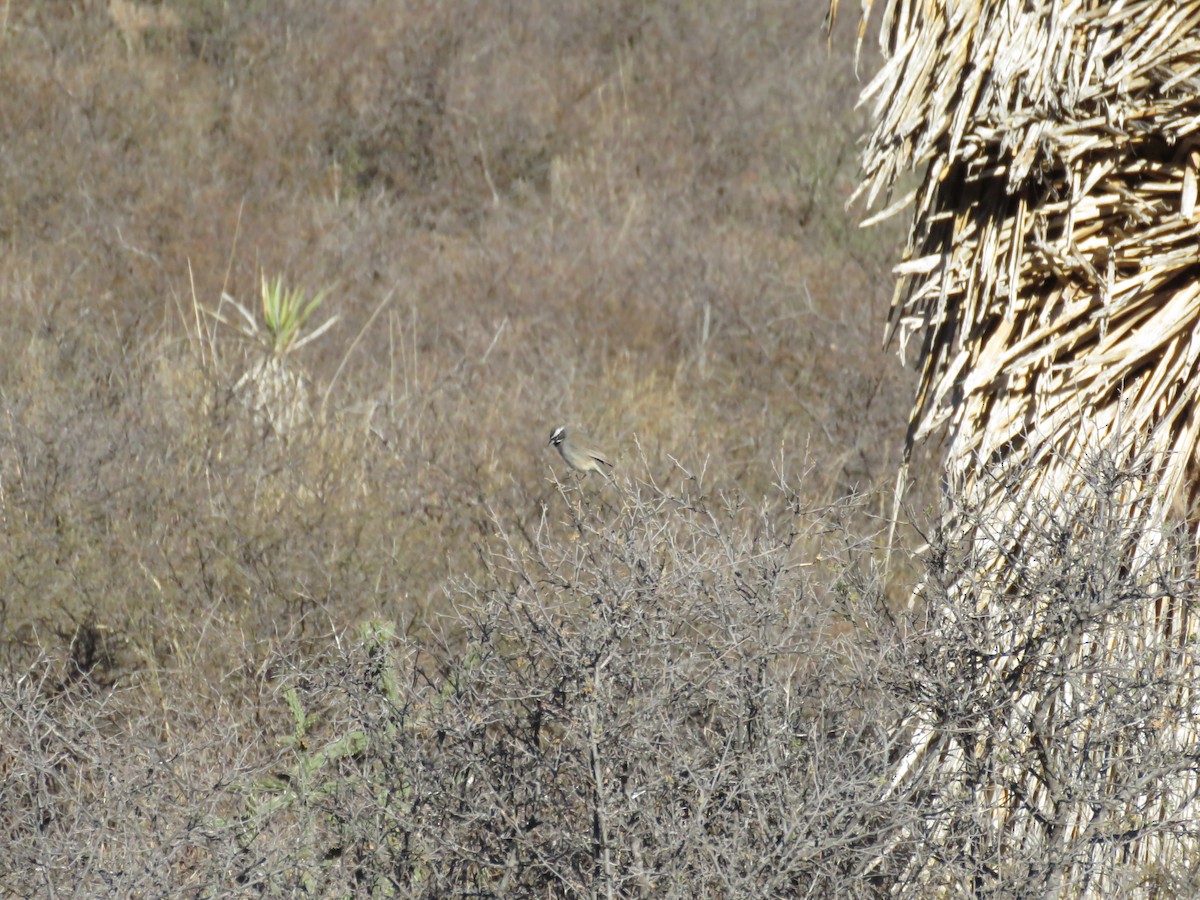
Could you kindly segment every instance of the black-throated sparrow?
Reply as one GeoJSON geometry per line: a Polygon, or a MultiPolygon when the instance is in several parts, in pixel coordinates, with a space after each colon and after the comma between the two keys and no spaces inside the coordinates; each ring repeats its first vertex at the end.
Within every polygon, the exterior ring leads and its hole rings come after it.
{"type": "Polygon", "coordinates": [[[613,468],[613,464],[604,452],[598,448],[585,436],[577,432],[571,431],[565,426],[559,426],[551,433],[548,444],[556,447],[564,460],[571,468],[585,474],[595,471],[607,477],[607,469],[613,468]]]}

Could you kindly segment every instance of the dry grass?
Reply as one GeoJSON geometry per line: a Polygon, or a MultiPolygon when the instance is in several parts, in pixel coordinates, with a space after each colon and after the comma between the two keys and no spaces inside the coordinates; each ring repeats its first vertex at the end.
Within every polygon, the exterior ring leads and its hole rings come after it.
{"type": "MultiPolygon", "coordinates": [[[[330,705],[348,683],[331,676],[362,622],[384,621],[403,639],[470,632],[454,615],[452,579],[487,579],[499,527],[559,543],[580,535],[551,476],[557,461],[543,445],[552,424],[577,421],[617,450],[626,485],[703,472],[706,502],[725,496],[737,528],[776,527],[858,490],[869,494],[895,467],[907,377],[878,350],[889,233],[862,235],[841,211],[853,189],[854,81],[846,54],[827,55],[814,11],[775,1],[730,8],[693,4],[220,3],[202,0],[134,4],[91,2],[7,6],[0,55],[0,233],[5,247],[0,282],[0,620],[6,809],[12,810],[0,892],[150,895],[307,886],[310,820],[290,806],[269,822],[271,870],[261,869],[242,821],[246,786],[294,765],[298,726],[284,694],[297,678],[306,709],[330,705]],[[310,296],[324,289],[336,327],[290,356],[287,385],[310,406],[304,424],[279,432],[238,387],[261,360],[260,348],[211,316],[226,293],[252,309],[263,271],[310,296]]],[[[855,508],[849,544],[875,541],[877,501],[855,508]]],[[[787,550],[791,562],[817,556],[816,541],[787,550]]],[[[616,500],[570,493],[575,506],[616,500]]]]}
{"type": "MultiPolygon", "coordinates": [[[[813,464],[812,496],[828,498],[887,479],[903,376],[878,355],[876,321],[885,257],[839,214],[852,182],[848,63],[773,37],[779,28],[812,26],[812,16],[770,4],[714,22],[689,7],[634,14],[617,4],[461,12],[428,3],[394,16],[387,3],[287,14],[270,3],[242,12],[195,1],[145,8],[180,18],[186,41],[129,57],[99,3],[64,17],[49,9],[14,14],[1,67],[15,90],[0,111],[12,140],[2,158],[7,252],[2,284],[8,313],[0,372],[6,406],[3,486],[12,522],[39,528],[57,501],[60,519],[122,518],[103,532],[143,557],[206,528],[283,530],[274,505],[304,485],[318,506],[287,502],[283,515],[361,522],[394,549],[370,568],[406,570],[405,604],[437,602],[444,576],[469,569],[486,502],[538,511],[552,459],[541,446],[552,423],[577,420],[632,459],[635,434],[655,467],[710,465],[722,485],[756,498],[771,492],[777,465],[813,464]],[[233,388],[254,362],[253,347],[207,317],[224,292],[253,307],[262,270],[310,293],[326,288],[337,328],[294,356],[322,426],[279,447],[242,419],[233,388]]],[[[104,553],[118,567],[165,584],[161,568],[104,553]]]]}

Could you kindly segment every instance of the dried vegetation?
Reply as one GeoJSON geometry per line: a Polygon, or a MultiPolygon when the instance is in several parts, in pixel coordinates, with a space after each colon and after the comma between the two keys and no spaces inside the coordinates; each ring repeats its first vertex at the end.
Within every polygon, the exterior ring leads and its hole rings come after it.
{"type": "MultiPolygon", "coordinates": [[[[902,352],[914,343],[921,377],[908,431],[910,444],[934,433],[945,435],[945,464],[952,491],[989,510],[985,516],[948,512],[986,550],[976,563],[997,576],[988,592],[976,592],[977,571],[968,571],[958,589],[977,596],[979,616],[1011,622],[979,662],[998,684],[1020,680],[1030,642],[1052,641],[1067,695],[1031,693],[987,738],[963,740],[947,729],[937,706],[918,709],[915,743],[899,778],[931,765],[959,773],[991,799],[981,846],[1012,857],[1035,851],[1064,860],[1082,840],[1093,846],[1036,892],[1121,896],[1131,885],[1111,873],[1129,861],[1184,877],[1196,855],[1196,745],[1196,615],[1168,572],[1126,617],[1095,623],[1080,635],[1041,637],[1043,616],[1069,614],[1058,592],[1031,592],[1020,585],[1021,561],[1058,518],[1057,509],[1096,487],[1080,459],[1102,451],[1130,475],[1115,494],[1111,527],[1119,536],[1107,552],[1134,572],[1179,522],[1196,532],[1200,299],[1197,127],[1200,123],[1200,4],[1193,2],[1074,0],[1059,3],[917,1],[884,3],[880,33],[885,61],[862,95],[874,118],[860,194],[885,205],[878,219],[907,210],[912,222],[891,312],[891,331],[902,352]],[[1116,734],[1125,714],[1086,698],[1108,668],[1133,676],[1151,657],[1177,692],[1159,696],[1150,741],[1116,734]],[[1134,785],[1165,756],[1179,762],[1170,777],[1097,798],[1101,785],[1134,785]],[[1091,771],[1095,789],[1065,795],[1060,773],[1091,771]],[[918,188],[892,201],[899,176],[916,169],[921,179],[918,188]],[[995,746],[1012,738],[1012,758],[996,762],[995,746]]],[[[1187,896],[1195,890],[1152,879],[1139,885],[1148,896],[1187,896]]],[[[959,826],[933,816],[926,838],[950,843],[959,826]]],[[[917,862],[934,881],[948,877],[943,860],[917,862]]],[[[1063,579],[1077,578],[1078,560],[1062,555],[1063,579]]],[[[971,878],[960,873],[946,883],[970,891],[971,878]]]]}
{"type": "MultiPolygon", "coordinates": [[[[859,232],[842,211],[855,186],[852,59],[820,39],[817,9],[769,0],[740,4],[574,0],[507,3],[84,1],[6,6],[0,26],[0,235],[4,240],[0,354],[0,892],[20,896],[877,896],[883,893],[1045,891],[1091,878],[1187,894],[1190,874],[1105,849],[1189,834],[1135,806],[1192,764],[1188,749],[1154,743],[1161,723],[1187,720],[1188,657],[1136,639],[1167,585],[1180,622],[1190,617],[1191,565],[1173,541],[1148,542],[1136,568],[1122,560],[1124,510],[1159,502],[1125,445],[1073,460],[1081,489],[1033,511],[1010,489],[999,511],[972,495],[954,502],[964,528],[933,531],[935,554],[883,570],[881,482],[891,482],[910,384],[877,347],[893,231],[859,232]],[[1053,773],[1059,825],[1083,802],[1129,812],[1126,832],[1056,830],[1057,842],[1006,842],[986,828],[995,796],[1017,797],[1039,762],[1053,773]],[[558,480],[545,435],[561,421],[578,423],[617,452],[615,481],[558,480]],[[910,765],[914,778],[893,782],[914,709],[937,709],[959,766],[910,765]],[[1115,752],[1109,768],[1055,769],[1044,743],[1064,737],[1115,752]],[[1090,680],[1066,675],[1065,662],[1117,625],[1132,636],[1123,656],[1094,655],[1090,680]],[[305,323],[257,301],[265,294],[325,300],[305,323]],[[995,659],[1016,633],[1031,636],[999,679],[995,659]],[[997,607],[993,597],[1012,589],[1049,602],[997,607]],[[910,608],[904,602],[916,581],[947,588],[910,608]],[[990,546],[1021,548],[997,570],[990,546]],[[1030,741],[1029,709],[1047,726],[1030,741]]],[[[1038,465],[990,472],[1009,488],[1042,476],[1038,465]]],[[[1032,198],[1046,159],[1038,155],[1017,195],[1032,198]]],[[[1098,182],[1120,199],[1125,169],[1103,170],[1098,182]]],[[[931,256],[921,232],[908,261],[931,256]]]]}
{"type": "MultiPolygon", "coordinates": [[[[0,299],[0,809],[0,893],[22,896],[202,896],[345,893],[409,895],[501,883],[513,851],[511,883],[566,895],[594,882],[590,782],[615,799],[618,771],[590,750],[555,750],[587,720],[603,755],[638,746],[662,755],[639,763],[656,792],[652,807],[614,807],[608,866],[626,872],[622,835],[637,837],[646,877],[670,884],[668,828],[690,820],[683,846],[697,868],[707,852],[701,822],[720,826],[739,793],[700,798],[706,772],[725,773],[738,758],[717,699],[735,674],[745,693],[719,699],[754,712],[770,628],[741,650],[739,629],[714,632],[714,649],[746,654],[729,672],[703,658],[600,687],[616,706],[594,710],[557,672],[586,658],[569,646],[555,663],[541,633],[476,628],[509,613],[495,561],[502,533],[513,542],[513,572],[536,550],[617,574],[623,546],[580,535],[571,511],[626,508],[594,485],[560,494],[545,436],[558,421],[578,422],[615,449],[627,482],[686,483],[677,464],[706,477],[690,501],[716,508],[733,553],[710,583],[694,573],[660,644],[648,644],[648,619],[614,645],[636,654],[609,664],[624,677],[662,644],[694,645],[688,603],[714,611],[754,571],[753,528],[819,518],[812,510],[874,485],[895,465],[905,373],[881,363],[877,329],[886,283],[886,239],[860,234],[841,212],[853,187],[854,89],[848,55],[827,56],[814,11],[772,1],[739,6],[608,2],[493,4],[74,0],[4,6],[0,26],[0,299]],[[264,275],[282,291],[326,298],[285,354],[258,303],[264,275]],[[488,692],[499,663],[470,650],[489,646],[555,705],[534,742],[521,699],[488,692]],[[669,799],[682,737],[698,744],[688,813],[669,799]],[[501,788],[519,801],[520,828],[495,817],[501,788]],[[711,678],[692,702],[678,695],[692,675],[711,678]],[[380,694],[388,666],[402,691],[380,694]],[[487,801],[466,816],[452,798],[487,801]],[[499,722],[525,743],[507,750],[499,722]],[[513,758],[511,783],[489,782],[513,758]],[[329,316],[337,324],[301,346],[329,316]]],[[[781,799],[761,789],[744,808],[765,823],[740,834],[730,818],[720,841],[739,865],[729,888],[753,881],[781,799]]],[[[792,578],[771,599],[780,615],[800,603],[778,640],[809,648],[810,587],[792,578]]],[[[665,525],[645,512],[644,565],[663,567],[713,523],[682,526],[673,546],[653,543],[665,525]]],[[[534,601],[575,629],[599,627],[550,581],[534,601]]],[[[776,787],[797,762],[773,755],[793,742],[778,729],[753,757],[776,787]]],[[[781,569],[797,567],[816,552],[816,538],[771,551],[781,569]]],[[[868,540],[877,503],[855,512],[849,544],[868,540]]],[[[785,691],[764,723],[785,721],[785,691]]]]}

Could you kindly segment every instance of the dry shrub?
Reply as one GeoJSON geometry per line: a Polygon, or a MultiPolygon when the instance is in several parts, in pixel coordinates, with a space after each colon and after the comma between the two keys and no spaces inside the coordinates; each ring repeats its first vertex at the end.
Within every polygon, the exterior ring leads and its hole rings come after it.
{"type": "MultiPolygon", "coordinates": [[[[1140,554],[1129,553],[1128,509],[1149,502],[1144,469],[1126,467],[1127,449],[1108,446],[1087,459],[1061,462],[1077,476],[1076,491],[1048,502],[1030,502],[1024,492],[1030,474],[1019,466],[995,467],[988,474],[1002,501],[951,497],[947,516],[932,538],[917,607],[896,621],[907,637],[891,645],[894,655],[883,667],[889,692],[911,710],[897,727],[907,745],[890,774],[889,801],[911,802],[921,818],[890,841],[872,869],[896,885],[899,896],[1193,896],[1198,889],[1191,851],[1200,835],[1190,808],[1200,770],[1196,758],[1194,685],[1200,669],[1195,632],[1179,625],[1194,621],[1199,586],[1194,547],[1179,533],[1144,535],[1140,554]]],[[[878,608],[868,619],[881,622],[878,608]]]]}
{"type": "Polygon", "coordinates": [[[339,666],[294,672],[289,702],[295,714],[292,774],[249,803],[255,883],[277,887],[296,857],[288,839],[298,829],[312,837],[299,854],[310,861],[303,875],[324,890],[430,897],[465,894],[541,896],[725,896],[817,894],[866,897],[871,887],[860,875],[881,837],[901,816],[879,801],[879,784],[888,762],[888,698],[871,685],[873,660],[861,652],[811,559],[820,547],[845,559],[844,508],[820,512],[792,507],[791,516],[735,509],[708,495],[696,480],[680,479],[670,491],[640,484],[598,495],[569,488],[557,496],[556,511],[540,523],[494,523],[498,531],[479,582],[462,585],[442,640],[398,636],[384,624],[370,624],[339,666]]]}
{"type": "MultiPolygon", "coordinates": [[[[999,520],[991,510],[961,507],[962,526],[937,537],[924,574],[926,604],[909,608],[889,602],[874,546],[861,531],[862,501],[815,509],[783,483],[767,505],[752,506],[715,495],[702,476],[677,469],[659,481],[573,482],[554,491],[542,516],[494,513],[475,577],[460,582],[436,623],[412,630],[399,616],[368,618],[350,632],[330,628],[333,595],[298,615],[253,623],[218,593],[193,617],[162,615],[172,644],[114,681],[111,638],[97,622],[82,622],[56,653],[45,635],[30,635],[25,655],[8,654],[0,679],[0,761],[8,831],[0,856],[3,890],[20,895],[72,891],[97,896],[180,893],[270,896],[349,894],[436,897],[467,893],[552,896],[917,896],[964,892],[1070,896],[1080,885],[1061,881],[1068,868],[1125,888],[1151,885],[1173,897],[1190,893],[1189,875],[1131,860],[1114,870],[1095,851],[1149,829],[1167,839],[1187,834],[1193,823],[1103,812],[1137,807],[1195,770],[1194,751],[1157,740],[1165,719],[1190,714],[1176,702],[1195,680],[1190,641],[1168,658],[1153,649],[1097,658],[1085,672],[1066,665],[1080,641],[1128,633],[1149,600],[1194,603],[1194,563],[1164,545],[1137,570],[1122,566],[1112,547],[1123,539],[1109,504],[1131,477],[1103,459],[1086,467],[1093,490],[1021,527],[1022,551],[998,572],[963,534],[994,542],[999,520]],[[990,824],[998,803],[1032,803],[1024,787],[1030,771],[1043,780],[1053,806],[1040,811],[1044,839],[1016,841],[990,824]],[[896,761],[914,746],[896,722],[922,727],[912,709],[937,709],[936,752],[959,757],[961,766],[926,766],[895,782],[896,761]],[[1015,631],[1024,634],[1008,678],[994,678],[989,656],[1015,631]],[[1098,811],[1092,832],[1073,836],[1061,825],[1080,803],[1098,811]],[[978,596],[998,591],[1013,600],[981,616],[978,596]],[[202,659],[221,659],[219,678],[197,679],[202,659]]],[[[302,583],[294,527],[283,522],[274,538],[240,529],[201,561],[177,557],[177,568],[204,573],[211,591],[231,583],[221,559],[243,578],[247,600],[285,596],[302,583]]]]}
{"type": "MultiPolygon", "coordinates": [[[[568,896],[593,892],[645,896],[783,894],[811,891],[866,895],[858,876],[880,834],[898,818],[878,803],[879,778],[887,763],[888,698],[870,683],[873,661],[860,652],[825,584],[830,572],[813,557],[848,558],[850,508],[807,510],[793,494],[775,512],[737,508],[708,495],[702,482],[677,472],[670,491],[641,484],[586,494],[571,486],[556,495],[555,511],[539,522],[497,521],[478,582],[462,584],[441,629],[407,635],[377,619],[340,638],[344,650],[316,653],[299,626],[271,641],[272,652],[226,636],[230,659],[223,683],[185,697],[178,690],[192,678],[185,663],[144,671],[115,691],[100,682],[98,668],[65,670],[45,655],[0,676],[0,730],[10,831],[0,861],[4,889],[21,895],[69,889],[95,896],[179,892],[284,896],[296,892],[435,897],[473,891],[568,896]],[[228,740],[255,730],[259,741],[228,740]]],[[[177,646],[194,648],[218,623],[211,620],[195,632],[177,631],[177,646]]]]}

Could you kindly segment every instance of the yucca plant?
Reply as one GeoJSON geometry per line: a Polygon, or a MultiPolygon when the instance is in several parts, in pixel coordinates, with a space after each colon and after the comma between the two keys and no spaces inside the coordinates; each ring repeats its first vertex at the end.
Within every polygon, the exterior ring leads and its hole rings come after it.
{"type": "MultiPolygon", "coordinates": [[[[1057,503],[1081,490],[1081,461],[1105,447],[1119,455],[1114,464],[1139,472],[1112,508],[1125,562],[1135,569],[1181,514],[1195,535],[1200,401],[1200,208],[1200,145],[1193,138],[1200,124],[1200,0],[1073,0],[1032,4],[1022,0],[885,0],[880,39],[886,62],[862,94],[873,115],[860,193],[888,203],[877,219],[909,209],[911,224],[891,310],[889,336],[903,352],[915,345],[920,379],[907,443],[944,431],[946,479],[953,494],[991,512],[984,564],[1002,576],[1022,553],[1027,536],[1046,526],[1057,503]],[[893,204],[888,198],[900,175],[914,169],[923,179],[918,189],[893,204]]],[[[1200,853],[1196,841],[1164,842],[1150,829],[1130,831],[1126,822],[1158,815],[1167,807],[1145,800],[1099,812],[1082,803],[1055,811],[1053,827],[1079,835],[1120,832],[1124,839],[1096,850],[1168,868],[1200,853]]],[[[1110,666],[1137,647],[1157,646],[1166,657],[1191,652],[1199,626],[1189,604],[1161,602],[1144,613],[1138,635],[1096,634],[1066,664],[1083,670],[1100,645],[1110,666]]],[[[1017,846],[1034,847],[1050,827],[1037,816],[1049,788],[1030,772],[1019,804],[1002,790],[985,816],[1017,846]]],[[[919,709],[904,726],[917,735],[898,782],[930,766],[968,768],[982,762],[967,753],[946,755],[933,711],[919,709]]],[[[1182,719],[1164,740],[1200,745],[1200,711],[1188,692],[1175,699],[1182,719]]],[[[979,614],[1023,620],[1012,595],[999,589],[981,597],[979,614]]],[[[990,658],[996,680],[1029,632],[1018,627],[990,658]]],[[[1078,745],[1067,739],[1050,742],[1053,765],[1071,768],[1078,745]]],[[[1104,895],[1112,886],[1076,873],[1065,880],[1083,894],[1104,895]]],[[[1192,771],[1180,773],[1171,795],[1195,798],[1200,780],[1192,771]]],[[[1200,800],[1171,807],[1171,816],[1200,818],[1200,800]]],[[[865,0],[860,43],[872,2],[865,0]]],[[[1087,754],[1109,753],[1111,747],[1089,746],[1087,754]]]]}
{"type": "Polygon", "coordinates": [[[263,272],[261,279],[262,312],[264,324],[270,340],[269,351],[272,356],[283,357],[313,341],[335,324],[336,317],[328,320],[310,334],[301,336],[304,325],[325,299],[326,295],[324,290],[307,299],[301,290],[285,288],[280,275],[270,282],[263,272]]]}
{"type": "Polygon", "coordinates": [[[290,360],[290,356],[328,331],[338,321],[336,316],[331,317],[314,330],[305,334],[305,326],[327,297],[323,291],[309,297],[302,290],[286,288],[280,275],[270,281],[264,272],[261,276],[261,322],[242,304],[227,293],[222,293],[221,302],[234,308],[241,318],[240,322],[226,318],[220,309],[209,314],[256,343],[262,350],[260,358],[243,374],[234,387],[234,393],[246,407],[277,435],[284,437],[309,417],[309,401],[306,374],[290,360]]]}

